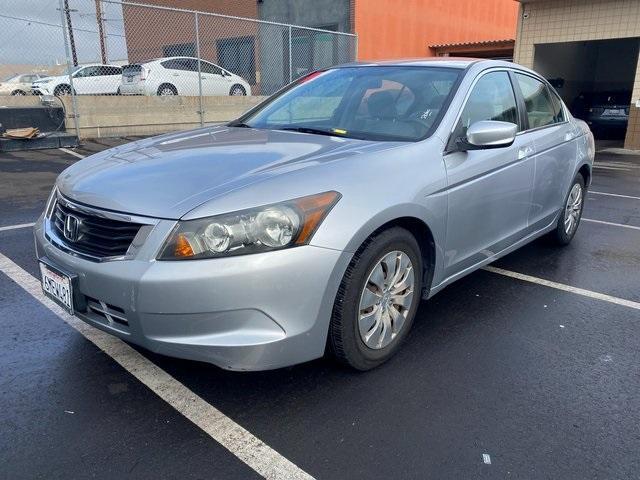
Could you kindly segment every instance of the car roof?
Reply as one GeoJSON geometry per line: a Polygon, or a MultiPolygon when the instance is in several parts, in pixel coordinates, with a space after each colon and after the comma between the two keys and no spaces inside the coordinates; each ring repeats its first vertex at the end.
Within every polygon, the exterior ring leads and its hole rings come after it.
{"type": "Polygon", "coordinates": [[[528,69],[507,61],[486,59],[461,57],[427,57],[423,58],[393,59],[387,60],[361,61],[344,64],[339,66],[420,66],[443,67],[464,69],[472,65],[478,64],[484,68],[504,66],[520,68],[527,71],[528,69]]]}

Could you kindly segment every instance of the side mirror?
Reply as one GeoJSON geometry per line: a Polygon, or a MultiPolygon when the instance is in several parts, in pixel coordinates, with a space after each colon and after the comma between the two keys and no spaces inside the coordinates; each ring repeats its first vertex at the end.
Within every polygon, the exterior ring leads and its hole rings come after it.
{"type": "Polygon", "coordinates": [[[513,144],[518,129],[518,125],[508,122],[484,120],[474,123],[468,128],[466,138],[460,138],[456,141],[456,145],[459,151],[464,151],[507,147],[513,144]]]}

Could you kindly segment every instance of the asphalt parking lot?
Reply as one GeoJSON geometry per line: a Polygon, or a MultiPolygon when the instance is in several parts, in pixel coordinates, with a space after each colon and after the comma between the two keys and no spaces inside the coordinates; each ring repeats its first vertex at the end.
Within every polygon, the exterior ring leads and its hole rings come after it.
{"type": "Polygon", "coordinates": [[[477,271],[422,304],[411,335],[397,356],[382,367],[364,374],[348,371],[326,359],[270,372],[234,373],[204,364],[161,357],[129,346],[76,322],[40,300],[30,223],[38,217],[57,174],[80,157],[130,139],[91,142],[73,152],[54,150],[0,155],[0,459],[0,478],[155,478],[240,479],[281,474],[282,478],[363,479],[415,478],[460,479],[631,479],[640,474],[640,156],[599,152],[580,230],[571,245],[561,250],[541,239],[493,264],[501,270],[477,271]]]}

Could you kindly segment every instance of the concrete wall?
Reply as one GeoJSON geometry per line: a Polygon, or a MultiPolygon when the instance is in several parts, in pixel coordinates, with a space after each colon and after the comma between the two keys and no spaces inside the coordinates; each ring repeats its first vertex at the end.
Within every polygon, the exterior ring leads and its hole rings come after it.
{"type": "MultiPolygon", "coordinates": [[[[79,118],[80,138],[96,138],[116,136],[143,135],[151,135],[186,129],[196,128],[200,126],[199,104],[198,97],[185,97],[181,96],[171,97],[121,96],[77,96],[76,100],[78,108],[79,118]]],[[[239,97],[213,96],[203,98],[204,121],[208,124],[230,121],[266,98],[257,96],[239,97]]],[[[70,133],[75,133],[74,120],[70,115],[72,111],[72,98],[64,97],[67,114],[66,127],[70,133]]]]}
{"type": "MultiPolygon", "coordinates": [[[[523,65],[533,68],[534,64],[536,45],[553,43],[640,37],[640,0],[533,0],[521,4],[515,50],[515,61],[523,65]]],[[[640,78],[639,57],[628,61],[636,66],[629,120],[625,142],[625,148],[640,149],[640,108],[635,105],[640,99],[640,78]]]]}

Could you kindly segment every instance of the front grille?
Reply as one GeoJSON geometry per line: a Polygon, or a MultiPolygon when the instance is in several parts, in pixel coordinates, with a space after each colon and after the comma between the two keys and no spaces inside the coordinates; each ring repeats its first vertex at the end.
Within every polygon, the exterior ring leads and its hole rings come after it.
{"type": "Polygon", "coordinates": [[[103,258],[121,256],[125,255],[141,226],[140,224],[106,218],[73,209],[59,201],[57,201],[51,217],[51,221],[59,239],[64,245],[73,251],[93,257],[103,258]],[[65,234],[65,225],[69,216],[73,216],[77,221],[77,228],[73,235],[65,234]]]}

